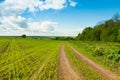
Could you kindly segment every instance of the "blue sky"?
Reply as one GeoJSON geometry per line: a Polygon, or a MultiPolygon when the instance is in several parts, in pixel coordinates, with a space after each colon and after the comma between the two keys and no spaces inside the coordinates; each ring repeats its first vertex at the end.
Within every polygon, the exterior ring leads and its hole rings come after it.
{"type": "Polygon", "coordinates": [[[104,21],[109,19],[112,18],[115,13],[120,13],[120,0],[16,0],[0,0],[0,10],[1,8],[0,15],[0,20],[1,18],[0,25],[0,35],[20,35],[25,34],[29,35],[48,36],[75,36],[80,32],[86,27],[91,26],[93,27],[94,26],[101,21],[104,21]]]}

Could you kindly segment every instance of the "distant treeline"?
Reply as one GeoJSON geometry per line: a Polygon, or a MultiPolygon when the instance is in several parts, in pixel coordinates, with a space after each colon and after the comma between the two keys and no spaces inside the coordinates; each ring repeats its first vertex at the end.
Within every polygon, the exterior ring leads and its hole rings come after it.
{"type": "Polygon", "coordinates": [[[78,40],[80,40],[87,41],[85,40],[90,41],[120,41],[120,17],[118,13],[116,14],[115,14],[113,18],[98,24],[99,25],[97,25],[93,27],[86,27],[81,34],[80,32],[76,38],[78,40]]]}
{"type": "MultiPolygon", "coordinates": [[[[21,37],[19,38],[23,37],[21,38],[27,38],[40,39],[44,39],[57,40],[75,40],[75,37],[65,36],[26,36],[26,34],[22,34],[24,35],[18,37],[18,38],[21,37]]],[[[18,36],[14,36],[16,37],[18,36]]]]}
{"type": "Polygon", "coordinates": [[[56,37],[52,39],[56,40],[74,40],[74,38],[72,37],[56,37]]]}

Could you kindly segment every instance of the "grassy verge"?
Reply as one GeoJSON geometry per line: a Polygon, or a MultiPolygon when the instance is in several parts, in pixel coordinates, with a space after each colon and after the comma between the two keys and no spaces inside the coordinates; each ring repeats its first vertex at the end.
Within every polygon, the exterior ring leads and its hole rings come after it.
{"type": "Polygon", "coordinates": [[[65,44],[65,51],[69,60],[70,60],[71,64],[75,70],[79,75],[79,77],[80,75],[82,79],[85,80],[105,80],[105,78],[103,77],[91,68],[88,66],[76,56],[74,52],[65,44]]]}
{"type": "Polygon", "coordinates": [[[117,50],[119,53],[120,48],[120,43],[110,42],[90,42],[76,41],[70,41],[69,43],[81,53],[95,62],[101,65],[110,70],[114,73],[118,75],[120,75],[120,69],[119,64],[120,66],[120,61],[117,61],[114,59],[118,58],[119,60],[119,54],[118,55],[117,50]],[[114,57],[113,59],[109,59],[109,57],[112,58],[110,57],[114,57]]]}

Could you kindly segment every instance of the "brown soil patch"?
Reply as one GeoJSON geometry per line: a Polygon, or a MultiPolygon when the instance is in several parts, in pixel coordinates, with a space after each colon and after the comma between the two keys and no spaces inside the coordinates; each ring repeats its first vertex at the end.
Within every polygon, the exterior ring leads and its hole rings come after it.
{"type": "Polygon", "coordinates": [[[62,45],[59,58],[59,72],[60,78],[59,76],[60,80],[81,80],[74,70],[72,68],[68,59],[65,54],[64,50],[64,46],[62,43],[62,45]]]}

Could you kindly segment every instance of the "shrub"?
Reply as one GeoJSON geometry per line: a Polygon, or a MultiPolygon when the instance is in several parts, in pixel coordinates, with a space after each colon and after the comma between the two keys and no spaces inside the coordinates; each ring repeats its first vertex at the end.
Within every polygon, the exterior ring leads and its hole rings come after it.
{"type": "Polygon", "coordinates": [[[103,48],[99,48],[95,50],[93,54],[93,56],[103,56],[104,54],[104,49],[103,48]]]}
{"type": "Polygon", "coordinates": [[[116,62],[120,61],[120,50],[113,50],[109,52],[107,58],[111,60],[118,61],[116,62]]]}

